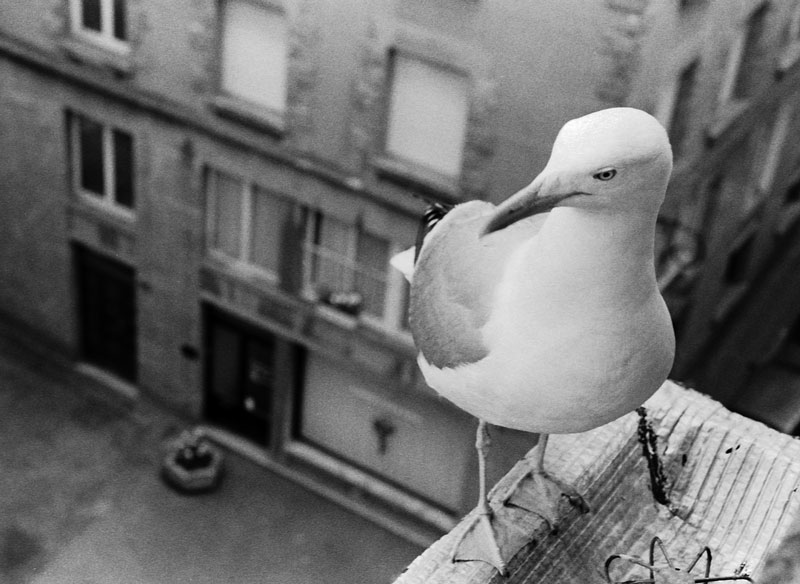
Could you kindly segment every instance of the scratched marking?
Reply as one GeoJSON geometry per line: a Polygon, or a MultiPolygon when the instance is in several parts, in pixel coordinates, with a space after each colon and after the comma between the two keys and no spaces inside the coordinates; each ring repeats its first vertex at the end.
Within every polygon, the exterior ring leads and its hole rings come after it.
{"type": "Polygon", "coordinates": [[[657,502],[663,505],[669,505],[670,503],[667,493],[667,480],[657,448],[657,437],[650,422],[647,418],[647,411],[645,407],[641,406],[635,410],[639,416],[638,433],[638,439],[642,447],[642,452],[647,461],[650,475],[651,489],[654,497],[657,502]]]}

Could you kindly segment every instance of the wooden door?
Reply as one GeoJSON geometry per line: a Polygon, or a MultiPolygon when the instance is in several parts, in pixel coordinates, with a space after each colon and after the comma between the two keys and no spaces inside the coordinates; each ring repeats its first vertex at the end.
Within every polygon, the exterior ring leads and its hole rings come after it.
{"type": "Polygon", "coordinates": [[[276,375],[276,337],[270,333],[253,327],[219,311],[208,308],[205,315],[206,333],[206,352],[205,415],[209,420],[266,447],[269,443],[274,400],[276,375]]]}
{"type": "Polygon", "coordinates": [[[82,358],[87,362],[106,370],[130,382],[137,382],[137,337],[136,314],[135,272],[133,268],[82,247],[76,247],[80,324],[80,341],[82,358]]]}

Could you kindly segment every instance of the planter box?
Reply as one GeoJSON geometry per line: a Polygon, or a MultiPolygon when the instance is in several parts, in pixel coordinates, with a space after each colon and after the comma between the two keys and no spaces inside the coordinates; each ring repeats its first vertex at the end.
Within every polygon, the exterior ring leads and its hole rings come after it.
{"type": "Polygon", "coordinates": [[[169,485],[178,491],[187,494],[205,493],[215,490],[218,486],[223,474],[223,455],[217,448],[209,445],[209,453],[210,459],[208,464],[190,470],[178,462],[179,448],[172,448],[164,458],[161,471],[162,477],[169,485]]]}

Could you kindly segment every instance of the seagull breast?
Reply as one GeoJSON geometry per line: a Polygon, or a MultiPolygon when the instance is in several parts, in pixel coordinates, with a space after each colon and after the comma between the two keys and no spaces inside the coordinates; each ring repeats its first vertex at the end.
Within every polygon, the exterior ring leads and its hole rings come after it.
{"type": "Polygon", "coordinates": [[[601,244],[593,255],[580,247],[592,241],[591,228],[561,245],[554,245],[549,234],[559,232],[559,223],[574,219],[560,209],[518,223],[494,237],[479,237],[478,231],[492,210],[490,204],[472,203],[454,209],[426,242],[415,270],[410,309],[411,327],[419,352],[419,364],[428,384],[459,407],[490,423],[532,432],[560,433],[581,431],[602,425],[637,407],[655,391],[668,374],[674,354],[674,339],[669,314],[648,273],[653,271],[625,257],[609,258],[601,244]]]}

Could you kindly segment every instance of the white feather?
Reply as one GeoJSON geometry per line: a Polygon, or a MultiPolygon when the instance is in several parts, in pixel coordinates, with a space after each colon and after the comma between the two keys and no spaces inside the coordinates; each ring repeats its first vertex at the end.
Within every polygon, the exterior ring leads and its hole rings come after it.
{"type": "Polygon", "coordinates": [[[414,265],[415,247],[412,247],[395,255],[390,260],[390,265],[402,273],[409,283],[413,282],[414,265]]]}
{"type": "MultiPolygon", "coordinates": [[[[426,291],[424,278],[452,277],[446,267],[460,261],[475,269],[458,271],[472,276],[449,283],[471,299],[483,293],[482,278],[496,278],[489,303],[490,313],[473,332],[488,350],[484,357],[471,361],[447,360],[431,350],[427,358],[421,351],[418,362],[428,385],[463,409],[492,424],[533,432],[564,433],[584,431],[608,422],[642,404],[668,376],[674,355],[674,337],[670,317],[656,285],[653,261],[654,227],[672,165],[666,133],[656,120],[640,111],[612,109],[569,123],[558,137],[549,163],[534,183],[547,193],[579,193],[549,213],[541,225],[525,219],[487,236],[484,243],[471,247],[449,245],[444,257],[426,254],[440,263],[418,271],[416,287],[426,291]],[[492,239],[511,229],[529,229],[528,239],[507,248],[500,275],[480,269],[486,262],[499,263],[488,252],[492,239]],[[599,168],[615,168],[611,183],[595,178],[599,168]]],[[[435,324],[445,347],[456,346],[465,336],[452,320],[459,312],[440,308],[450,319],[426,319],[418,331],[411,327],[418,345],[435,324]]],[[[465,239],[459,230],[480,228],[473,222],[457,223],[444,221],[438,235],[450,242],[465,239]]],[[[429,294],[430,302],[458,302],[457,297],[429,294]]],[[[432,237],[426,245],[446,245],[432,237]]],[[[408,259],[413,273],[413,250],[408,259]]]]}

